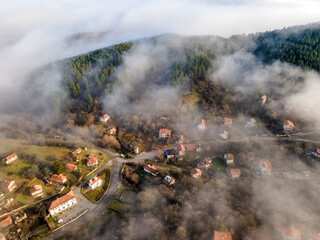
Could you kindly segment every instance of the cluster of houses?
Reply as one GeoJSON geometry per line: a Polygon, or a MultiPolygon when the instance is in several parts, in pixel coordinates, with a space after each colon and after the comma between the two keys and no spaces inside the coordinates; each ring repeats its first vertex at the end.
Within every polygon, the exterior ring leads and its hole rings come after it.
{"type": "MultiPolygon", "coordinates": [[[[17,224],[21,222],[26,219],[27,219],[27,216],[25,212],[18,212],[12,215],[12,217],[10,216],[5,217],[1,222],[0,220],[0,240],[4,240],[6,239],[5,234],[7,234],[10,227],[10,234],[19,234],[23,233],[20,231],[22,231],[20,227],[16,226],[14,230],[12,229],[13,225],[13,224],[17,224]]],[[[16,239],[16,238],[17,237],[13,238],[16,239]]],[[[12,238],[7,238],[10,239],[12,238]]]]}
{"type": "MultiPolygon", "coordinates": [[[[155,165],[152,164],[148,164],[144,166],[144,171],[152,175],[152,176],[156,176],[158,173],[155,165]]],[[[168,175],[163,178],[163,182],[168,186],[171,186],[175,184],[175,179],[171,176],[168,175]]]]}

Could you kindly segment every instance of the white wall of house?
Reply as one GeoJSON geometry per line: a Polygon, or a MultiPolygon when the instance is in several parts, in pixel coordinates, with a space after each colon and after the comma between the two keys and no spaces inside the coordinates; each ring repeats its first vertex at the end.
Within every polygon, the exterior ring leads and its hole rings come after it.
{"type": "Polygon", "coordinates": [[[50,210],[50,214],[53,216],[56,215],[61,212],[69,208],[77,203],[76,198],[74,198],[60,205],[55,208],[50,210]]]}
{"type": "Polygon", "coordinates": [[[144,167],[144,171],[153,175],[154,177],[156,174],[152,172],[145,168],[144,167]]]}
{"type": "Polygon", "coordinates": [[[93,184],[90,184],[90,182],[88,183],[88,187],[90,190],[94,190],[96,188],[101,186],[102,185],[102,181],[100,178],[98,181],[93,184]]]}
{"type": "Polygon", "coordinates": [[[220,138],[226,140],[228,139],[228,135],[223,133],[221,135],[220,133],[220,138]]]}

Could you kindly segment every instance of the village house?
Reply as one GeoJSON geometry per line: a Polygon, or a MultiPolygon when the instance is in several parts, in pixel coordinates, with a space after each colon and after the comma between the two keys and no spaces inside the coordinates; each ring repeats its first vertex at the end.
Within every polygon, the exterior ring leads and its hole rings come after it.
{"type": "Polygon", "coordinates": [[[318,233],[316,234],[311,236],[310,240],[320,240],[320,233],[318,233]]]}
{"type": "Polygon", "coordinates": [[[29,194],[30,192],[31,197],[36,198],[41,197],[45,194],[43,194],[43,190],[41,185],[35,185],[29,189],[29,194]]]}
{"type": "Polygon", "coordinates": [[[255,159],[255,153],[253,152],[248,152],[247,155],[247,160],[252,161],[255,159]]]}
{"type": "Polygon", "coordinates": [[[295,126],[294,125],[291,121],[287,120],[285,120],[283,126],[283,130],[286,131],[292,131],[293,130],[295,126]]]}
{"type": "Polygon", "coordinates": [[[159,130],[159,138],[169,138],[171,135],[171,130],[164,128],[163,128],[159,130]]]}
{"type": "Polygon", "coordinates": [[[157,170],[155,166],[156,165],[150,164],[146,164],[148,165],[144,166],[144,171],[151,174],[151,175],[156,176],[157,174],[157,170]]]}
{"type": "Polygon", "coordinates": [[[93,156],[94,155],[90,155],[87,160],[86,162],[86,166],[88,167],[97,166],[98,164],[98,158],[93,156]]]}
{"type": "Polygon", "coordinates": [[[224,132],[220,134],[220,138],[224,140],[227,140],[228,138],[228,133],[229,132],[225,131],[224,132]]]}
{"type": "Polygon", "coordinates": [[[69,169],[71,171],[75,171],[79,168],[77,167],[79,166],[72,164],[69,163],[65,165],[67,169],[69,169]]]}
{"type": "Polygon", "coordinates": [[[72,190],[67,193],[57,198],[48,204],[48,210],[52,217],[53,216],[54,216],[69,208],[77,203],[76,197],[73,191],[72,190]]]}
{"type": "Polygon", "coordinates": [[[57,175],[59,174],[54,174],[53,176],[52,174],[51,181],[62,184],[67,182],[67,177],[65,175],[61,174],[57,175]]]}
{"type": "Polygon", "coordinates": [[[54,189],[59,193],[61,193],[65,188],[65,186],[61,185],[58,186],[54,189]]]}
{"type": "Polygon", "coordinates": [[[206,158],[200,161],[197,166],[199,167],[197,168],[209,168],[212,162],[212,159],[210,157],[206,157],[206,158]]]}
{"type": "Polygon", "coordinates": [[[259,166],[261,174],[266,175],[271,174],[272,166],[270,161],[261,161],[259,166]]]}
{"type": "Polygon", "coordinates": [[[302,171],[303,176],[306,177],[310,177],[311,173],[311,171],[302,171]]]}
{"type": "Polygon", "coordinates": [[[234,158],[233,154],[229,153],[230,154],[225,154],[224,157],[225,162],[229,165],[229,164],[233,164],[234,158]]]}
{"type": "Polygon", "coordinates": [[[201,124],[198,125],[198,129],[203,130],[206,128],[206,122],[203,118],[201,121],[201,124]]]}
{"type": "Polygon", "coordinates": [[[189,151],[196,151],[197,147],[196,145],[190,145],[192,146],[188,146],[187,149],[189,151]]]}
{"type": "Polygon", "coordinates": [[[195,178],[200,178],[202,174],[202,171],[198,168],[194,168],[191,172],[191,176],[195,178]]]}
{"type": "Polygon", "coordinates": [[[116,128],[114,127],[109,130],[109,134],[112,135],[116,134],[116,128]]]}
{"type": "Polygon", "coordinates": [[[168,159],[174,158],[175,156],[175,150],[173,149],[166,149],[164,152],[164,156],[168,159]]]}
{"type": "Polygon", "coordinates": [[[164,177],[164,183],[168,185],[168,186],[172,186],[175,182],[175,179],[172,177],[168,175],[164,177]]]}
{"type": "Polygon", "coordinates": [[[231,233],[227,232],[224,232],[214,231],[214,236],[213,240],[232,240],[231,233]]]}
{"type": "Polygon", "coordinates": [[[14,179],[7,179],[3,181],[1,185],[1,188],[3,192],[11,192],[17,187],[16,183],[14,179]]]}
{"type": "Polygon", "coordinates": [[[184,146],[181,144],[179,144],[178,147],[178,152],[179,156],[181,156],[185,154],[185,150],[186,150],[184,146]]]}
{"type": "Polygon", "coordinates": [[[93,190],[98,187],[102,186],[102,179],[99,177],[95,177],[92,179],[90,179],[88,185],[88,189],[92,191],[93,190]]]}
{"type": "Polygon", "coordinates": [[[228,127],[231,127],[232,125],[232,121],[234,121],[230,118],[224,118],[224,125],[228,127]]]}
{"type": "Polygon", "coordinates": [[[252,118],[246,123],[245,127],[247,128],[251,128],[255,126],[256,122],[257,121],[253,118],[252,118]]]}
{"type": "Polygon", "coordinates": [[[9,155],[4,158],[3,157],[3,161],[5,164],[9,164],[16,160],[18,158],[16,154],[17,153],[13,153],[9,155]]]}
{"type": "Polygon", "coordinates": [[[73,156],[74,155],[77,155],[81,153],[82,151],[82,149],[80,148],[75,149],[77,150],[72,151],[73,156]]]}
{"type": "Polygon", "coordinates": [[[100,121],[106,123],[110,118],[111,117],[107,114],[104,114],[104,115],[100,117],[100,121]]]}
{"type": "Polygon", "coordinates": [[[5,237],[5,235],[0,232],[0,240],[6,240],[5,237]]]}
{"type": "Polygon", "coordinates": [[[3,220],[0,222],[0,229],[6,228],[11,225],[12,225],[12,218],[9,216],[7,217],[3,220]]]}
{"type": "Polygon", "coordinates": [[[261,105],[264,105],[267,99],[267,96],[265,95],[264,94],[261,98],[261,105]]]}
{"type": "Polygon", "coordinates": [[[134,147],[134,152],[135,154],[139,154],[139,147],[137,146],[134,147]]]}
{"type": "Polygon", "coordinates": [[[181,135],[179,141],[178,142],[179,144],[183,144],[185,139],[184,140],[184,135],[181,135]]]}
{"type": "Polygon", "coordinates": [[[284,228],[281,230],[282,238],[284,240],[301,240],[301,235],[300,231],[292,227],[288,227],[290,228],[284,228]]]}
{"type": "Polygon", "coordinates": [[[231,168],[230,171],[231,177],[234,178],[239,178],[241,174],[241,170],[238,168],[231,168]]]}

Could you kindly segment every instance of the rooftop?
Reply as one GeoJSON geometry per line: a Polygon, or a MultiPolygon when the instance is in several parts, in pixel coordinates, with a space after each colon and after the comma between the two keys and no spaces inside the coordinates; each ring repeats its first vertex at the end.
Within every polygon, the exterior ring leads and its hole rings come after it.
{"type": "Polygon", "coordinates": [[[72,199],[75,198],[75,195],[73,191],[72,190],[70,191],[64,195],[52,201],[49,205],[48,211],[49,210],[53,209],[66,202],[67,202],[72,199]]]}

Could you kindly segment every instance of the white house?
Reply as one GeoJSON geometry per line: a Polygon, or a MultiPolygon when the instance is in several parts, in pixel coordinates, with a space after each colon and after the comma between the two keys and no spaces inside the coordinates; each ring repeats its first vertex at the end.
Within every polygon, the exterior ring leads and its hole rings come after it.
{"type": "Polygon", "coordinates": [[[102,179],[99,177],[94,177],[94,178],[89,180],[88,186],[89,190],[93,190],[98,187],[102,186],[102,179]]]}
{"type": "Polygon", "coordinates": [[[264,94],[261,98],[261,105],[264,105],[267,99],[267,96],[265,95],[264,94]]]}
{"type": "Polygon", "coordinates": [[[239,178],[241,174],[241,170],[238,168],[231,168],[230,171],[231,177],[234,178],[239,178]]]}
{"type": "Polygon", "coordinates": [[[97,166],[98,164],[98,158],[91,155],[90,155],[87,160],[86,163],[87,167],[97,166]]]}
{"type": "Polygon", "coordinates": [[[294,125],[291,121],[287,120],[286,119],[283,125],[283,130],[286,131],[292,131],[293,130],[295,126],[294,125]]]}
{"type": "Polygon", "coordinates": [[[5,164],[9,164],[18,158],[16,154],[17,153],[13,153],[9,155],[4,158],[3,159],[3,160],[5,164]]]}
{"type": "Polygon", "coordinates": [[[226,140],[228,139],[228,133],[229,132],[225,131],[224,132],[220,134],[220,138],[226,140]]]}
{"type": "Polygon", "coordinates": [[[178,150],[179,156],[181,156],[185,154],[185,149],[186,151],[185,147],[181,144],[178,145],[178,150]]]}
{"type": "Polygon", "coordinates": [[[271,162],[267,161],[261,161],[259,166],[260,170],[261,173],[265,175],[271,174],[272,167],[271,162]]]}
{"type": "Polygon", "coordinates": [[[104,115],[100,117],[100,121],[106,123],[110,118],[111,117],[107,114],[104,114],[104,115]]]}
{"type": "Polygon", "coordinates": [[[169,138],[171,135],[171,130],[164,128],[163,128],[159,130],[159,138],[169,138]]]}
{"type": "Polygon", "coordinates": [[[229,153],[230,154],[225,154],[224,156],[224,160],[225,160],[227,164],[233,164],[234,158],[233,154],[229,153]]]}
{"type": "Polygon", "coordinates": [[[45,194],[43,194],[42,186],[40,185],[34,185],[33,187],[29,189],[29,190],[31,197],[35,198],[40,197],[41,197],[45,194]]]}
{"type": "Polygon", "coordinates": [[[48,210],[52,217],[66,210],[77,203],[76,197],[73,191],[72,190],[70,191],[64,195],[56,199],[49,204],[48,210]]]}
{"type": "Polygon", "coordinates": [[[191,171],[191,176],[195,178],[200,178],[202,174],[202,171],[198,168],[196,168],[191,171]]]}
{"type": "Polygon", "coordinates": [[[201,124],[198,125],[198,129],[203,130],[206,128],[206,122],[203,118],[201,121],[201,124]]]}
{"type": "Polygon", "coordinates": [[[302,240],[300,231],[292,227],[288,227],[290,228],[283,228],[281,232],[282,236],[282,239],[285,240],[302,240]]]}

